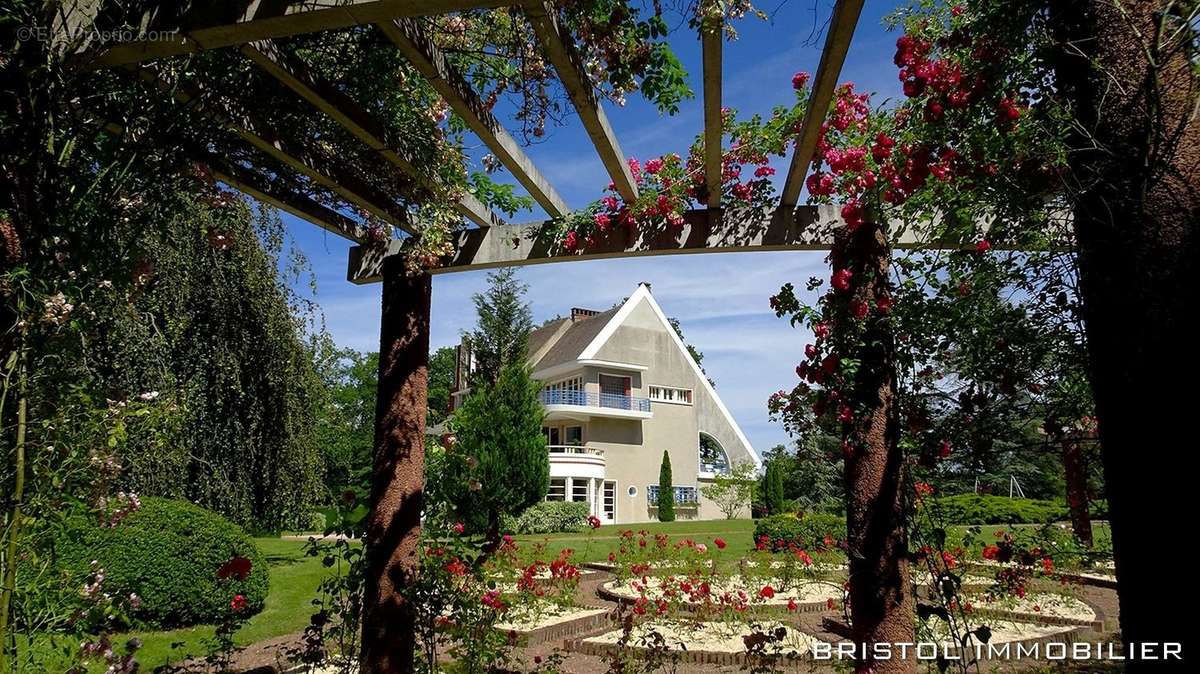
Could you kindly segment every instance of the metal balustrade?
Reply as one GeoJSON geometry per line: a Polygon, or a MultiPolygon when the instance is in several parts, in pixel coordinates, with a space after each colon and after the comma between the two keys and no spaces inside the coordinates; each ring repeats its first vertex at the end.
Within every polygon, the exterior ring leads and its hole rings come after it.
{"type": "Polygon", "coordinates": [[[539,394],[542,405],[561,405],[597,407],[643,412],[650,412],[650,400],[646,398],[607,393],[597,393],[588,391],[545,389],[539,394]]]}
{"type": "Polygon", "coordinates": [[[573,445],[547,445],[548,452],[553,455],[556,454],[583,454],[604,457],[604,449],[573,445]]]}

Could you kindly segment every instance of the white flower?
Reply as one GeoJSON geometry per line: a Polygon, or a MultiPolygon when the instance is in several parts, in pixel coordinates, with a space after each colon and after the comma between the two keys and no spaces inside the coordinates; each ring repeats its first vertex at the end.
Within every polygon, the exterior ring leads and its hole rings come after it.
{"type": "Polygon", "coordinates": [[[148,391],[150,392],[145,392],[139,395],[140,400],[148,402],[157,399],[160,395],[160,391],[148,391]]]}

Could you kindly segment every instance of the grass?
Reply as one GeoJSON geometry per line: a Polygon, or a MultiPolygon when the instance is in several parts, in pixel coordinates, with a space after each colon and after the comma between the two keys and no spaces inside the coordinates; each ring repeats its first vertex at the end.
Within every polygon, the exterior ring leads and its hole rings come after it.
{"type": "Polygon", "coordinates": [[[627,530],[638,532],[644,530],[654,534],[661,533],[669,535],[674,540],[691,537],[698,543],[705,543],[719,561],[734,561],[753,548],[754,521],[748,519],[726,520],[659,522],[603,526],[591,532],[538,535],[523,535],[514,537],[523,547],[540,543],[544,544],[547,552],[554,555],[566,547],[575,550],[574,559],[578,562],[606,562],[610,552],[616,552],[619,548],[621,532],[627,530]],[[717,549],[713,542],[713,538],[723,538],[728,546],[723,550],[717,549]]]}
{"type": "MultiPolygon", "coordinates": [[[[305,556],[303,541],[288,541],[277,538],[254,538],[270,565],[270,588],[263,610],[251,618],[235,636],[238,645],[245,645],[300,631],[307,625],[311,614],[310,603],[317,595],[319,585],[329,572],[322,564],[319,558],[305,556]]],[[[142,671],[152,671],[159,666],[206,654],[206,641],[212,640],[216,628],[210,625],[198,625],[192,627],[168,630],[138,631],[113,636],[114,644],[120,645],[135,636],[144,642],[137,658],[142,671]]],[[[97,663],[91,668],[100,673],[104,668],[97,663]]]]}

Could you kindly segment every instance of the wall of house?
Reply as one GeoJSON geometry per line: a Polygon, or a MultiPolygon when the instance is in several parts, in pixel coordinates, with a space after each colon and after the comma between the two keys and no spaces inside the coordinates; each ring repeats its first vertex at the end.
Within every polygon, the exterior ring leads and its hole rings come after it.
{"type": "MultiPolygon", "coordinates": [[[[725,449],[731,463],[752,460],[749,447],[743,444],[697,376],[688,356],[678,349],[668,326],[664,326],[648,303],[642,300],[594,357],[601,360],[647,365],[647,371],[633,377],[631,395],[648,398],[650,385],[686,388],[693,390],[693,405],[651,401],[652,419],[642,421],[619,419],[592,419],[585,431],[585,442],[605,450],[607,478],[617,480],[617,520],[620,524],[656,520],[656,511],[647,504],[646,489],[648,485],[657,484],[663,450],[670,452],[674,485],[700,487],[698,437],[701,430],[714,437],[725,449]],[[637,487],[637,496],[629,496],[628,489],[631,485],[637,487]]],[[[699,508],[676,507],[677,519],[717,519],[725,517],[718,507],[701,496],[699,508]]],[[[587,382],[594,385],[603,369],[588,368],[587,382]]],[[[750,516],[748,503],[743,516],[750,516]]]]}

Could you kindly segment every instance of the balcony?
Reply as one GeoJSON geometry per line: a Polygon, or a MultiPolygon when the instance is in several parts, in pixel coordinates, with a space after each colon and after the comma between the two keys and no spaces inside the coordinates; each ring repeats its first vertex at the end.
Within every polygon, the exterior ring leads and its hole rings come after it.
{"type": "Polygon", "coordinates": [[[570,445],[548,445],[550,468],[550,477],[577,477],[603,479],[605,475],[606,459],[602,449],[570,445]]]}
{"type": "Polygon", "coordinates": [[[633,419],[648,419],[652,417],[649,398],[585,391],[559,390],[543,390],[540,395],[540,400],[546,410],[549,419],[566,418],[585,420],[594,417],[633,419]]]}

